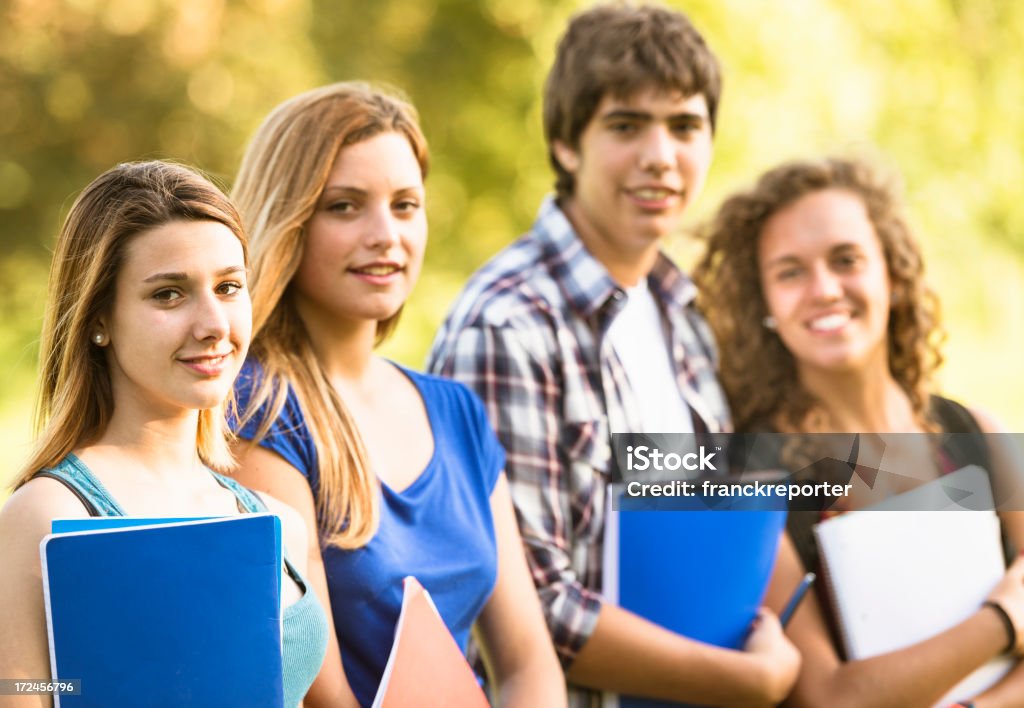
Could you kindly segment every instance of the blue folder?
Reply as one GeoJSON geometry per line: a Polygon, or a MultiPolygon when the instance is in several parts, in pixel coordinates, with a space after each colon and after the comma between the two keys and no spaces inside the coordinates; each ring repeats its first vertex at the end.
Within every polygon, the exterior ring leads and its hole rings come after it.
{"type": "Polygon", "coordinates": [[[81,679],[81,695],[58,696],[56,706],[84,706],[215,706],[234,705],[278,707],[283,704],[280,608],[280,521],[270,513],[152,525],[108,527],[119,522],[95,520],[96,530],[52,534],[44,538],[40,547],[53,679],[81,679]]]}
{"type": "MultiPolygon", "coordinates": [[[[143,517],[108,516],[102,517],[62,518],[51,520],[51,534],[58,534],[85,531],[142,526],[162,525],[185,522],[211,520],[217,518],[233,518],[230,517],[143,517]]],[[[283,568],[283,550],[281,534],[280,519],[275,516],[275,547],[277,551],[277,568],[283,568]]],[[[281,590],[282,575],[278,574],[278,580],[279,594],[281,590]]]]}
{"type": "MultiPolygon", "coordinates": [[[[742,649],[757,610],[761,606],[773,568],[778,544],[785,525],[786,511],[758,510],[753,505],[738,507],[756,510],[703,511],[628,510],[629,504],[618,515],[618,603],[622,607],[683,636],[730,649],[742,649]]],[[[618,700],[621,708],[671,705],[665,702],[622,696],[618,700]]]]}
{"type": "Polygon", "coordinates": [[[139,517],[117,516],[99,517],[61,518],[51,520],[51,534],[65,534],[74,532],[145,526],[166,525],[194,521],[204,521],[219,518],[230,518],[228,517],[139,517]]]}

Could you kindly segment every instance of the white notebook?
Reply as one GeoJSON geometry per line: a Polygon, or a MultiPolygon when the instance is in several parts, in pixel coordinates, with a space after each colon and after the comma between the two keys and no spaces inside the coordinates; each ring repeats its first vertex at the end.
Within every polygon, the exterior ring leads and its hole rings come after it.
{"type": "MultiPolygon", "coordinates": [[[[924,640],[955,626],[976,612],[1005,571],[999,521],[994,511],[895,511],[865,510],[850,512],[816,525],[815,529],[825,581],[837,617],[846,655],[851,659],[861,659],[893,651],[924,640]]],[[[1015,664],[1010,657],[997,657],[964,679],[939,702],[943,705],[972,698],[1001,679],[1015,664]]],[[[969,467],[886,502],[888,508],[920,508],[914,500],[936,498],[934,485],[962,482],[977,490],[980,475],[988,476],[977,467],[969,467]]]]}

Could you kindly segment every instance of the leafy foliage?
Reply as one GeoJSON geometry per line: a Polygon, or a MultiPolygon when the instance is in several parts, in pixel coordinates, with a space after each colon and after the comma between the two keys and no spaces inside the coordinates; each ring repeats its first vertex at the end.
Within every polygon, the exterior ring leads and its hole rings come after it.
{"type": "MultiPolygon", "coordinates": [[[[423,280],[387,353],[415,366],[420,363],[436,326],[468,273],[529,225],[541,197],[552,185],[540,126],[540,93],[555,43],[567,17],[584,4],[563,0],[101,0],[7,0],[0,7],[0,357],[7,384],[0,393],[0,441],[24,446],[47,263],[56,228],[75,194],[98,173],[120,161],[164,156],[197,165],[228,185],[248,136],[269,109],[290,95],[325,82],[357,78],[385,82],[404,89],[418,107],[433,151],[433,170],[428,184],[432,242],[423,280]]],[[[1024,349],[1023,207],[1017,193],[1024,176],[1024,54],[1024,4],[997,0],[866,0],[854,4],[835,0],[694,0],[682,4],[722,59],[727,77],[712,177],[696,216],[707,215],[720,198],[781,159],[831,152],[865,152],[905,177],[909,207],[921,232],[935,282],[946,304],[951,341],[948,388],[971,403],[984,403],[1021,429],[1024,419],[1017,406],[1024,384],[993,380],[987,372],[1010,365],[1012,351],[1024,349]]],[[[685,261],[694,249],[672,244],[685,261]]]]}

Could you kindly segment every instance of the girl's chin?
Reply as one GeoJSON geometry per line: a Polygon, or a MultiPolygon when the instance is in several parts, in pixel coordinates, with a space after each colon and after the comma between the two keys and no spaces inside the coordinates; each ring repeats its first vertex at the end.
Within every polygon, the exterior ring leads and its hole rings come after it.
{"type": "Polygon", "coordinates": [[[230,386],[226,387],[219,385],[211,386],[202,391],[198,391],[183,402],[186,408],[197,410],[207,410],[219,407],[226,399],[230,391],[230,386]]]}
{"type": "Polygon", "coordinates": [[[865,372],[869,368],[862,359],[852,355],[840,356],[816,357],[804,359],[798,364],[800,368],[811,371],[819,375],[847,375],[860,372],[865,372]]]}

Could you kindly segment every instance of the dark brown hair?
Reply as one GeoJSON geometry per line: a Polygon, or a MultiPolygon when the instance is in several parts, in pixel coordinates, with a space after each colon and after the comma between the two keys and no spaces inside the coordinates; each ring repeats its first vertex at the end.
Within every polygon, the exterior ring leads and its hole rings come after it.
{"type": "Polygon", "coordinates": [[[560,197],[572,196],[575,178],[559,164],[552,149],[555,140],[576,150],[581,135],[605,95],[625,99],[644,89],[681,93],[685,98],[699,93],[705,97],[713,131],[721,89],[719,63],[700,34],[682,13],[655,6],[601,5],[573,16],[558,45],[555,61],[547,78],[544,96],[543,120],[550,161],[556,173],[556,189],[560,197]]]}
{"type": "Polygon", "coordinates": [[[922,256],[903,214],[897,189],[867,164],[857,160],[833,158],[816,161],[801,161],[786,163],[763,174],[752,189],[728,197],[702,235],[708,239],[707,252],[693,275],[700,288],[700,304],[707,316],[721,348],[720,378],[730,401],[736,430],[748,430],[769,424],[791,430],[807,430],[808,417],[817,407],[817,401],[799,384],[795,360],[776,333],[762,326],[766,312],[758,259],[758,242],[767,219],[803,196],[819,190],[840,189],[852,193],[862,201],[882,247],[893,292],[888,325],[888,364],[894,378],[906,393],[921,424],[928,425],[928,388],[934,371],[942,361],[939,346],[942,340],[938,301],[924,281],[922,256]]]}

